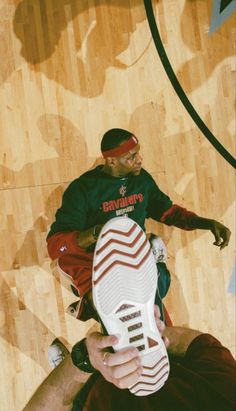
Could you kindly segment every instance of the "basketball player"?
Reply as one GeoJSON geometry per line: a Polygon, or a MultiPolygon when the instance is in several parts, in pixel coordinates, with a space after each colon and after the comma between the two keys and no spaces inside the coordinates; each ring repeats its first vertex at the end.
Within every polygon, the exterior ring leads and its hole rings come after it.
{"type": "MultiPolygon", "coordinates": [[[[185,230],[202,229],[211,231],[215,238],[214,244],[222,249],[229,244],[230,230],[218,221],[212,219],[200,217],[194,213],[178,205],[174,204],[168,196],[162,192],[152,177],[142,166],[142,157],[140,153],[140,145],[138,139],[131,132],[121,129],[111,129],[104,134],[101,143],[101,151],[104,158],[104,165],[99,166],[92,170],[85,173],[71,183],[64,193],[61,207],[57,210],[55,221],[52,225],[47,238],[48,251],[51,258],[58,261],[58,266],[65,275],[71,279],[73,290],[81,299],[76,314],[77,318],[85,320],[91,317],[86,299],[86,295],[91,288],[91,277],[94,248],[100,231],[104,224],[112,218],[119,216],[128,216],[138,224],[145,231],[145,219],[150,218],[161,223],[178,227],[185,230]]],[[[160,241],[152,241],[159,274],[158,282],[159,292],[155,300],[162,312],[162,298],[166,295],[170,282],[170,276],[165,264],[166,260],[163,257],[164,243],[160,241]]]]}

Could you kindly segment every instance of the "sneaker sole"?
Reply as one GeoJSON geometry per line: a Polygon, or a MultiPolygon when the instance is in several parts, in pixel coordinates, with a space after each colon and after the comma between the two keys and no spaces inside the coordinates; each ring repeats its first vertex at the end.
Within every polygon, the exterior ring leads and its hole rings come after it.
{"type": "Polygon", "coordinates": [[[163,386],[169,375],[169,362],[166,348],[156,325],[154,314],[154,301],[157,285],[157,272],[155,260],[145,234],[138,224],[127,217],[116,217],[105,224],[99,236],[95,249],[93,265],[93,300],[95,306],[108,334],[120,334],[121,336],[118,344],[113,347],[115,351],[132,346],[136,347],[140,352],[142,362],[143,372],[136,383],[129,389],[131,393],[140,396],[148,395],[158,390],[163,386]]]}

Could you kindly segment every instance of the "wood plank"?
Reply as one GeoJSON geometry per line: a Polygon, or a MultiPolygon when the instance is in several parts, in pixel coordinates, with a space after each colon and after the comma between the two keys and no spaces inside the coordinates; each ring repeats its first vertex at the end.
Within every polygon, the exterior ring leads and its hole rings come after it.
{"type": "MultiPolygon", "coordinates": [[[[235,354],[235,295],[227,292],[229,280],[234,266],[235,224],[235,172],[206,140],[182,105],[171,85],[161,63],[152,40],[143,4],[140,0],[129,2],[112,1],[46,0],[2,0],[0,8],[0,50],[3,57],[0,62],[0,230],[1,307],[0,314],[2,366],[0,372],[0,381],[4,388],[0,401],[0,410],[20,411],[34,390],[50,370],[47,358],[47,347],[56,336],[63,337],[69,348],[84,335],[93,324],[79,322],[65,313],[66,307],[76,299],[52,273],[45,242],[48,229],[60,204],[62,193],[68,183],[88,169],[101,162],[100,141],[105,131],[113,127],[128,128],[139,137],[144,158],[144,166],[153,176],[161,188],[177,203],[203,216],[215,218],[231,228],[232,236],[229,247],[222,252],[212,245],[213,235],[200,231],[186,232],[149,221],[146,229],[162,236],[168,248],[168,265],[172,274],[172,284],[166,300],[166,305],[175,324],[190,326],[215,335],[235,354]]],[[[188,97],[206,124],[232,154],[235,149],[235,110],[233,101],[235,96],[234,26],[232,16],[213,34],[209,37],[212,1],[159,0],[154,2],[157,24],[170,61],[188,97]]]]}

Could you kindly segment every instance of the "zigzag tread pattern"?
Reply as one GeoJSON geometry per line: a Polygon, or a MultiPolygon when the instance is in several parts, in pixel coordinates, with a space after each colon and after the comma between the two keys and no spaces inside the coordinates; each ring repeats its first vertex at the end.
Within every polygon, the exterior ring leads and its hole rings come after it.
{"type": "Polygon", "coordinates": [[[138,240],[140,239],[143,234],[141,230],[136,237],[132,242],[127,242],[114,238],[108,240],[101,248],[96,251],[96,255],[98,255],[102,253],[106,248],[112,244],[118,244],[124,246],[126,246],[130,248],[134,248],[133,247],[138,240]]]}
{"type": "Polygon", "coordinates": [[[128,232],[123,231],[115,229],[110,229],[106,231],[102,234],[101,238],[103,238],[110,233],[117,234],[127,237],[131,237],[130,236],[133,232],[137,226],[137,225],[135,222],[128,232]]]}
{"type": "Polygon", "coordinates": [[[111,263],[99,276],[95,281],[94,279],[94,285],[98,284],[98,283],[112,268],[116,265],[118,265],[128,267],[135,269],[139,269],[151,254],[151,250],[149,249],[140,262],[131,264],[132,263],[128,263],[121,260],[116,260],[111,263]]]}
{"type": "Polygon", "coordinates": [[[165,354],[162,358],[161,356],[161,359],[156,362],[157,363],[152,366],[151,367],[146,365],[143,365],[143,369],[149,370],[153,370],[158,365],[165,359],[167,360],[167,356],[165,354]]]}
{"type": "MultiPolygon", "coordinates": [[[[109,229],[109,223],[106,232],[105,239],[102,234],[98,242],[95,252],[93,271],[93,286],[98,291],[100,308],[104,313],[108,313],[123,297],[130,301],[134,298],[141,303],[149,299],[156,285],[156,266],[153,266],[152,255],[149,244],[144,233],[140,227],[130,219],[125,219],[124,230],[126,238],[130,241],[123,243],[123,247],[118,247],[118,250],[114,248],[115,244],[110,237],[115,232],[121,233],[121,230],[109,229]],[[104,252],[103,255],[99,254],[101,248],[104,252]],[[116,284],[115,288],[112,284],[116,284]],[[133,247],[130,249],[130,244],[133,247]]],[[[112,227],[118,227],[119,222],[112,227]]]]}
{"type": "Polygon", "coordinates": [[[151,252],[148,242],[142,230],[140,229],[134,240],[132,235],[137,227],[138,227],[136,223],[133,223],[131,227],[128,231],[123,231],[114,229],[110,229],[101,235],[101,245],[96,251],[96,263],[93,268],[95,274],[100,268],[99,274],[95,275],[94,281],[94,285],[97,285],[100,280],[117,265],[131,268],[136,270],[140,268],[150,256],[151,252]],[[124,242],[119,239],[119,237],[105,239],[105,244],[104,239],[108,233],[116,233],[116,235],[124,235],[129,241],[124,242]],[[122,250],[118,249],[114,249],[114,244],[118,243],[126,248],[126,247],[131,248],[131,251],[122,250]],[[101,252],[105,252],[107,250],[108,254],[100,258],[101,252]],[[137,243],[139,245],[135,252],[132,250],[137,243]],[[142,238],[143,237],[141,245],[137,242],[142,238]],[[144,251],[146,253],[143,255],[144,251]],[[114,261],[114,256],[116,258],[114,261]]]}
{"type": "Polygon", "coordinates": [[[95,266],[94,267],[94,271],[97,271],[98,267],[99,268],[108,260],[114,255],[120,255],[133,258],[135,259],[146,245],[147,245],[147,241],[145,238],[144,240],[139,248],[134,253],[130,253],[119,250],[112,250],[95,266]]]}
{"type": "Polygon", "coordinates": [[[153,392],[156,385],[161,382],[161,385],[164,385],[163,384],[166,380],[169,372],[167,370],[161,377],[156,380],[152,382],[142,381],[143,380],[138,381],[135,385],[130,388],[130,391],[136,395],[137,395],[139,391],[147,391],[153,392]],[[148,387],[153,387],[153,389],[149,390],[148,389],[148,387]],[[136,391],[135,389],[136,387],[136,391]]]}

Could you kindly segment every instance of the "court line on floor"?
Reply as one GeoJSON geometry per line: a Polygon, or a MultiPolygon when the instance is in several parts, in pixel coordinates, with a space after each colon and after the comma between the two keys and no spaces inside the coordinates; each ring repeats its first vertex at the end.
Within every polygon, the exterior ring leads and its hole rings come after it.
{"type": "Polygon", "coordinates": [[[236,169],[236,160],[225,148],[218,140],[208,128],[195,109],[189,100],[178,80],[171,65],[162,42],[158,29],[153,11],[152,0],[144,0],[144,4],[149,25],[156,48],[163,66],[168,77],[178,96],[195,123],[205,136],[208,140],[227,162],[236,169]]]}

